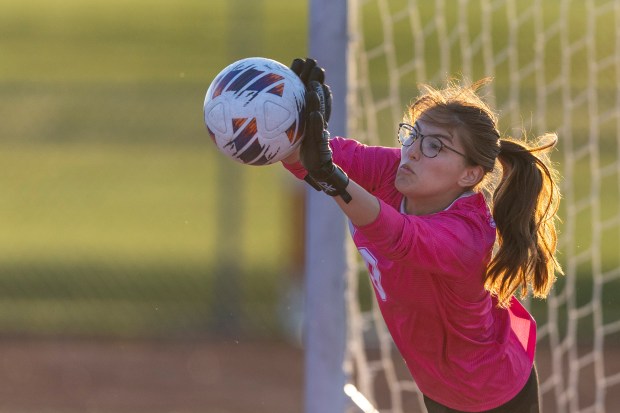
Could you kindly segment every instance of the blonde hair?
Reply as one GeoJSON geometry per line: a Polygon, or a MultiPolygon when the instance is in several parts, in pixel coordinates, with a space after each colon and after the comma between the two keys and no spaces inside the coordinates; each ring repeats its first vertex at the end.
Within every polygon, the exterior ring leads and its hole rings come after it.
{"type": "Polygon", "coordinates": [[[557,243],[556,219],[561,195],[557,184],[558,176],[549,159],[548,152],[557,144],[557,135],[546,134],[538,138],[536,145],[509,137],[502,138],[497,128],[497,116],[478,94],[477,90],[491,80],[483,79],[469,86],[461,86],[451,81],[446,88],[438,90],[428,85],[421,86],[423,92],[408,108],[409,121],[413,124],[419,119],[444,127],[459,136],[470,164],[482,166],[486,176],[477,187],[490,195],[489,200],[497,231],[496,251],[487,268],[484,280],[485,288],[497,297],[499,306],[508,306],[512,295],[520,288],[521,298],[525,298],[530,288],[535,297],[546,298],[556,278],[555,273],[563,273],[555,256],[557,243]]]}

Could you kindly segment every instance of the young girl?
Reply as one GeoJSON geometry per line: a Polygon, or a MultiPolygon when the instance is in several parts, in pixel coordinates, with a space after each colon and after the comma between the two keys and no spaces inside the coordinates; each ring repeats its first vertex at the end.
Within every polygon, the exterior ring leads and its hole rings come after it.
{"type": "Polygon", "coordinates": [[[533,364],[536,339],[536,322],[513,295],[519,289],[523,298],[529,289],[538,297],[546,297],[560,268],[554,256],[556,248],[555,219],[560,197],[553,170],[545,154],[557,141],[556,135],[545,135],[539,147],[500,136],[495,115],[475,91],[482,83],[467,87],[452,84],[440,91],[424,85],[424,93],[411,104],[398,130],[399,149],[364,145],[354,140],[341,138],[329,139],[323,115],[329,115],[329,89],[322,84],[322,69],[313,69],[315,61],[295,61],[292,67],[309,87],[306,133],[300,150],[283,161],[287,169],[332,196],[351,222],[353,240],[367,264],[377,300],[387,326],[412,375],[423,394],[428,412],[539,412],[538,377],[533,364]],[[493,184],[493,175],[499,176],[499,183],[493,184]]]}

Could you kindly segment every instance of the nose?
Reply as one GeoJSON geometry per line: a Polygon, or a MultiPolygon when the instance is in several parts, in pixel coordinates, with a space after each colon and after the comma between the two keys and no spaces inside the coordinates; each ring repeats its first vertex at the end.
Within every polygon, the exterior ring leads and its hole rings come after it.
{"type": "Polygon", "coordinates": [[[421,155],[421,150],[420,139],[416,139],[413,144],[407,147],[402,147],[405,151],[405,155],[410,159],[419,159],[422,154],[421,155]]]}

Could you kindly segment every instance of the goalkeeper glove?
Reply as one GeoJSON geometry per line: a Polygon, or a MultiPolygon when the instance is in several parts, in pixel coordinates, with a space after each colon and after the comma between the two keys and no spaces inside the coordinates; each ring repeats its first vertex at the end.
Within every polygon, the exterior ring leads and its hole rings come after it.
{"type": "Polygon", "coordinates": [[[306,126],[304,138],[302,142],[300,154],[302,163],[309,173],[304,179],[316,189],[322,190],[331,196],[341,196],[347,203],[351,201],[351,196],[346,190],[349,179],[342,169],[333,163],[331,150],[329,146],[329,133],[326,129],[331,115],[332,92],[329,86],[324,84],[325,78],[325,70],[318,66],[315,60],[298,58],[293,61],[290,69],[298,75],[306,87],[306,126]]]}
{"type": "Polygon", "coordinates": [[[331,196],[340,196],[348,204],[352,199],[346,188],[349,182],[349,178],[343,170],[332,162],[332,153],[329,143],[329,132],[325,129],[326,125],[320,105],[320,99],[316,91],[311,91],[306,93],[306,107],[307,113],[305,134],[301,146],[300,155],[302,163],[308,172],[310,176],[324,192],[331,196]]]}
{"type": "MultiPolygon", "coordinates": [[[[306,93],[313,91],[317,93],[319,100],[319,106],[326,128],[331,114],[331,109],[332,95],[330,87],[324,83],[325,79],[325,73],[324,69],[318,66],[316,61],[312,59],[307,59],[295,58],[290,67],[292,71],[298,75],[306,88],[306,93]]],[[[307,115],[310,112],[306,110],[307,115]]]]}

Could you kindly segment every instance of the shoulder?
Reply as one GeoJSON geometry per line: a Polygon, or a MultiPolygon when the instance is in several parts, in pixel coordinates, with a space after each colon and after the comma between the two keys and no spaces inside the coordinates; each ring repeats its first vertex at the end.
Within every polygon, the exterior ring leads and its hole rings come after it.
{"type": "Polygon", "coordinates": [[[362,176],[364,181],[369,176],[373,176],[375,180],[381,180],[385,179],[393,181],[390,177],[395,176],[397,166],[400,161],[400,150],[397,148],[369,145],[364,144],[354,139],[335,137],[330,140],[330,144],[334,155],[334,161],[348,173],[350,172],[362,176]]]}
{"type": "Polygon", "coordinates": [[[333,150],[339,150],[356,151],[362,153],[380,156],[390,159],[400,159],[400,148],[371,145],[367,145],[358,141],[359,140],[337,136],[330,139],[330,145],[333,150]]]}

